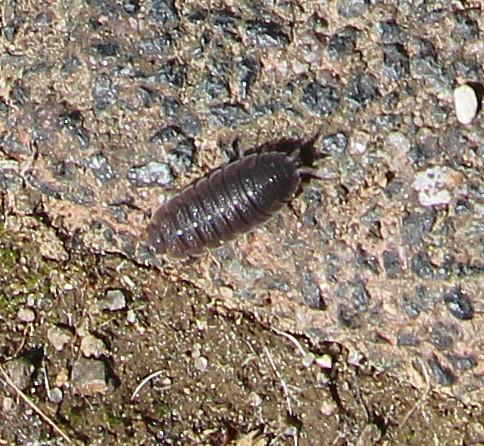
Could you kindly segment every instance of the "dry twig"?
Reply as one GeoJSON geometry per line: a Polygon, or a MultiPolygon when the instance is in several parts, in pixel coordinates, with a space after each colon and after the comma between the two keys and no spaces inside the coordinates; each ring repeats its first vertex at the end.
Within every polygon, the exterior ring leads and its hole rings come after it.
{"type": "Polygon", "coordinates": [[[47,423],[69,444],[74,444],[70,438],[55,424],[53,420],[49,417],[15,384],[7,373],[1,365],[0,367],[0,371],[4,378],[7,383],[11,386],[24,402],[28,405],[47,423]]]}

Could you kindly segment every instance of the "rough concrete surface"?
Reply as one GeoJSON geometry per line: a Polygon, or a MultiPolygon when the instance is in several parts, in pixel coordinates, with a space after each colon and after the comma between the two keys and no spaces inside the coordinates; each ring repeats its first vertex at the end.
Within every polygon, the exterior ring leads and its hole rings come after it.
{"type": "MultiPolygon", "coordinates": [[[[95,0],[42,3],[6,0],[1,5],[0,70],[0,190],[3,215],[1,239],[4,260],[14,263],[24,255],[17,241],[4,241],[28,228],[24,239],[33,240],[43,258],[66,267],[74,255],[121,256],[166,285],[203,294],[223,314],[243,314],[271,329],[301,336],[312,350],[331,345],[345,351],[354,367],[364,363],[420,394],[434,388],[440,397],[476,409],[484,401],[483,197],[484,129],[482,111],[484,42],[482,9],[478,2],[425,1],[373,2],[364,0],[259,2],[95,0]],[[307,146],[302,160],[327,180],[309,178],[289,206],[253,232],[199,258],[175,261],[151,254],[144,230],[154,210],[181,188],[233,158],[235,143],[244,151],[286,147],[285,140],[307,146]],[[467,111],[464,124],[457,119],[454,90],[464,84],[469,85],[479,102],[475,118],[467,111]]],[[[110,383],[102,377],[106,350],[115,358],[112,346],[92,342],[66,361],[65,368],[76,373],[68,398],[111,392],[110,383]],[[92,372],[93,382],[82,382],[92,372]]],[[[80,322],[61,317],[51,322],[50,345],[64,349],[89,334],[80,322]]],[[[28,311],[5,313],[26,327],[42,327],[43,339],[48,338],[33,297],[28,311]]],[[[109,310],[113,297],[105,296],[100,312],[133,310],[134,299],[117,295],[116,310],[109,310]]],[[[21,355],[23,343],[0,352],[3,360],[21,355]]],[[[120,373],[111,361],[109,377],[120,373]]],[[[33,294],[26,283],[21,296],[33,294]]],[[[85,308],[82,318],[96,318],[85,308]]],[[[147,311],[143,324],[153,326],[147,311]]],[[[76,439],[89,442],[90,433],[76,439]]]]}

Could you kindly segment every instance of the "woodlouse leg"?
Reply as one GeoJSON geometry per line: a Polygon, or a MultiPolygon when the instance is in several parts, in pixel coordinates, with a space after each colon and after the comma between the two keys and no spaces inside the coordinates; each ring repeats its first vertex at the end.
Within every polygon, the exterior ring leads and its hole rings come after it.
{"type": "Polygon", "coordinates": [[[231,150],[229,148],[228,151],[229,162],[233,162],[238,160],[242,158],[244,154],[240,147],[240,142],[238,138],[235,138],[232,142],[230,146],[231,150]]]}
{"type": "Polygon", "coordinates": [[[296,172],[300,175],[302,175],[321,180],[322,181],[331,181],[337,179],[337,177],[334,173],[324,172],[319,171],[316,169],[311,167],[305,166],[301,166],[296,169],[296,172]]]}
{"type": "MultiPolygon", "coordinates": [[[[299,160],[300,159],[301,149],[300,147],[296,147],[289,153],[288,158],[293,162],[295,162],[299,160]]],[[[299,174],[299,169],[297,169],[298,171],[299,174]]]]}

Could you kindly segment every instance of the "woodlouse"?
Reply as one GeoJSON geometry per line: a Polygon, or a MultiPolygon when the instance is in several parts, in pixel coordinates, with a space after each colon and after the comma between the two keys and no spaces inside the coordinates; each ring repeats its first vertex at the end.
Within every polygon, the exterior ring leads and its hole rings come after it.
{"type": "Polygon", "coordinates": [[[293,197],[301,182],[301,175],[311,171],[298,162],[299,150],[295,149],[290,155],[274,151],[251,154],[216,169],[206,176],[202,177],[182,190],[165,204],[157,209],[147,229],[150,246],[157,252],[176,258],[201,255],[207,248],[215,248],[243,233],[248,232],[269,219],[293,197]]]}

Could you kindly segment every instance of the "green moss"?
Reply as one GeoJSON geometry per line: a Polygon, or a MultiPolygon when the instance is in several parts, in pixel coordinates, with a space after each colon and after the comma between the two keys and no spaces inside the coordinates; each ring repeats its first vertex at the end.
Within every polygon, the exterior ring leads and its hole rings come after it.
{"type": "Polygon", "coordinates": [[[9,272],[15,268],[18,263],[20,259],[20,254],[18,250],[12,247],[0,247],[0,269],[4,274],[9,272]]]}

